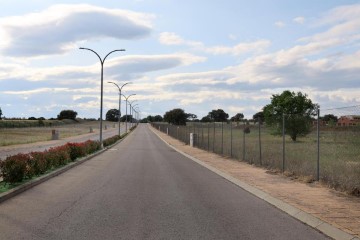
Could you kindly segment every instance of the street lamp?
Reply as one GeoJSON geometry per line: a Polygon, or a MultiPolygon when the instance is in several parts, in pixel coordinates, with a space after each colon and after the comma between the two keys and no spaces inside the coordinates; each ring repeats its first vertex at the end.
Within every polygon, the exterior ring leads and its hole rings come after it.
{"type": "Polygon", "coordinates": [[[126,101],[126,134],[128,129],[127,126],[127,112],[128,98],[131,98],[129,97],[133,96],[137,94],[132,94],[127,97],[123,94],[122,93],[122,97],[123,95],[126,101]]]}
{"type": "Polygon", "coordinates": [[[134,107],[135,114],[136,112],[136,116],[137,122],[136,120],[136,125],[138,125],[140,118],[140,110],[138,106],[135,108],[134,107]]]}
{"type": "Polygon", "coordinates": [[[130,108],[130,113],[131,117],[130,122],[131,127],[130,128],[132,127],[133,118],[132,114],[133,115],[132,111],[133,113],[133,103],[137,101],[138,100],[134,100],[131,102],[129,102],[130,107],[129,110],[130,108]]]}
{"type": "Polygon", "coordinates": [[[96,54],[100,61],[101,65],[101,91],[100,108],[100,144],[101,148],[103,148],[102,133],[102,127],[103,103],[103,66],[106,59],[111,53],[119,51],[125,51],[125,49],[117,49],[110,52],[102,59],[101,58],[98,53],[93,50],[89,48],[85,48],[81,47],[79,49],[83,50],[87,50],[92,52],[95,54],[96,54]]]}
{"type": "Polygon", "coordinates": [[[131,83],[132,82],[128,82],[124,84],[120,87],[114,82],[109,82],[107,83],[111,83],[113,84],[118,88],[119,92],[119,109],[118,124],[119,124],[118,129],[118,135],[121,136],[120,125],[121,109],[121,91],[124,86],[131,83]]]}
{"type": "MultiPolygon", "coordinates": [[[[137,104],[139,103],[137,103],[133,105],[134,100],[131,104],[131,108],[132,112],[131,115],[134,115],[134,111],[135,111],[134,107],[139,105],[137,104]]],[[[131,120],[131,124],[133,127],[133,121],[134,123],[133,118],[135,117],[132,116],[131,120]]]]}

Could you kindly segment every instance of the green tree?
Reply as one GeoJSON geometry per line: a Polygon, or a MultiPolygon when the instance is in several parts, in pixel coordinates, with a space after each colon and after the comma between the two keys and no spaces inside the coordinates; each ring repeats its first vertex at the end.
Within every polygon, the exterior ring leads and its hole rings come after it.
{"type": "Polygon", "coordinates": [[[106,115],[106,119],[107,121],[118,122],[119,120],[119,115],[120,117],[119,110],[117,109],[111,109],[107,111],[106,115]]]}
{"type": "Polygon", "coordinates": [[[133,121],[132,120],[132,115],[125,115],[121,117],[120,120],[121,122],[125,122],[127,118],[128,123],[129,122],[133,121]]]}
{"type": "Polygon", "coordinates": [[[0,121],[2,118],[2,111],[0,107],[0,121]]]}
{"type": "Polygon", "coordinates": [[[62,110],[58,116],[56,117],[60,120],[65,119],[70,119],[75,120],[77,115],[77,112],[72,110],[62,110]]]}
{"type": "Polygon", "coordinates": [[[197,119],[197,115],[191,113],[187,113],[187,120],[192,121],[196,120],[197,119]]]}
{"type": "Polygon", "coordinates": [[[253,119],[255,123],[256,122],[259,120],[260,117],[260,122],[263,123],[265,119],[264,114],[264,112],[262,111],[258,112],[257,113],[253,115],[253,119]]]}
{"type": "Polygon", "coordinates": [[[164,121],[165,121],[172,124],[177,125],[186,125],[186,121],[188,116],[184,111],[185,110],[177,108],[169,111],[165,113],[164,117],[164,121]]]}
{"type": "Polygon", "coordinates": [[[228,121],[227,120],[229,116],[228,114],[223,111],[225,110],[219,109],[215,110],[212,110],[212,111],[208,113],[208,117],[213,121],[218,122],[228,121]]]}
{"type": "Polygon", "coordinates": [[[163,117],[159,115],[156,115],[153,117],[153,121],[156,122],[162,122],[163,121],[163,117]]]}
{"type": "Polygon", "coordinates": [[[272,95],[270,104],[266,105],[263,109],[266,124],[270,126],[274,127],[276,134],[281,134],[282,130],[283,114],[285,117],[285,131],[290,137],[295,142],[298,136],[303,136],[307,134],[311,131],[311,118],[316,114],[315,111],[318,106],[312,103],[311,99],[307,98],[307,95],[300,92],[295,93],[287,90],[280,94],[272,95]]]}
{"type": "Polygon", "coordinates": [[[242,113],[238,113],[232,117],[231,118],[230,120],[234,122],[239,122],[244,118],[244,114],[242,113]]]}
{"type": "Polygon", "coordinates": [[[331,121],[336,122],[338,121],[338,117],[332,114],[327,114],[325,115],[320,119],[327,122],[331,121]]]}
{"type": "Polygon", "coordinates": [[[199,121],[204,122],[211,122],[211,120],[209,116],[205,116],[199,121]]]}

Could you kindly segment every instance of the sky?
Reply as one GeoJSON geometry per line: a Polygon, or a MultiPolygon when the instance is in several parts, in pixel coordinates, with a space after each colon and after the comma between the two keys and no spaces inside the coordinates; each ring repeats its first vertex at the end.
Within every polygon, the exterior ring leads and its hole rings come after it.
{"type": "MultiPolygon", "coordinates": [[[[268,104],[273,94],[279,94],[285,90],[306,93],[311,100],[323,109],[360,105],[360,2],[347,0],[259,0],[247,1],[239,0],[213,1],[167,0],[54,1],[46,0],[0,0],[0,107],[5,117],[42,117],[49,118],[56,117],[61,110],[70,109],[76,111],[81,118],[100,118],[101,67],[100,60],[93,52],[78,49],[82,47],[94,49],[102,58],[115,49],[126,49],[110,54],[104,62],[104,117],[107,110],[118,107],[119,90],[110,81],[120,85],[129,82],[121,92],[126,96],[137,94],[129,98],[138,108],[143,118],[149,115],[162,115],[173,108],[182,108],[188,113],[196,114],[200,119],[214,109],[222,109],[231,116],[242,112],[248,119],[268,104]]],[[[122,102],[122,115],[126,113],[125,102],[122,102]]]]}

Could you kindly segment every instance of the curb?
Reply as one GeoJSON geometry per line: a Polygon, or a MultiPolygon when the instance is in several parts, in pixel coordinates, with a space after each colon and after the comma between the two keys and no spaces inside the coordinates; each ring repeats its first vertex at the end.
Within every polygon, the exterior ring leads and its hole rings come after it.
{"type": "Polygon", "coordinates": [[[117,144],[121,143],[126,137],[130,135],[131,131],[122,138],[117,141],[116,143],[112,144],[101,150],[88,156],[81,158],[80,158],[74,162],[72,162],[56,170],[49,173],[36,178],[22,185],[16,187],[6,192],[0,194],[0,204],[5,201],[13,197],[46,181],[67,171],[70,169],[75,167],[101,154],[111,148],[117,144]]]}
{"type": "Polygon", "coordinates": [[[360,240],[359,238],[333,226],[326,222],[289,204],[284,202],[281,200],[276,198],[261,190],[256,188],[213,167],[201,161],[200,160],[185,153],[171,145],[158,134],[154,129],[150,128],[152,132],[156,134],[163,142],[176,151],[186,157],[220,176],[248,192],[272,205],[286,213],[296,219],[314,228],[328,236],[334,239],[343,240],[360,240]]]}

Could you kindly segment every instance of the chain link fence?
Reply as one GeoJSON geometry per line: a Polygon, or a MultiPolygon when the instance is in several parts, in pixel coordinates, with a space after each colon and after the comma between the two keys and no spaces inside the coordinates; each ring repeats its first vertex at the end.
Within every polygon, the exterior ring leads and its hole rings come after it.
{"type": "Polygon", "coordinates": [[[240,122],[215,122],[210,123],[188,122],[186,126],[177,126],[164,123],[152,123],[153,127],[189,145],[190,141],[190,133],[194,134],[194,146],[204,150],[259,166],[284,172],[287,174],[302,178],[308,182],[320,180],[337,189],[344,190],[356,195],[360,194],[360,106],[323,110],[320,116],[320,111],[312,118],[294,114],[283,116],[283,122],[274,127],[269,127],[259,121],[250,123],[240,122]],[[304,133],[294,134],[300,123],[304,133]],[[328,120],[326,116],[330,114],[337,116],[337,120],[328,120]]]}

